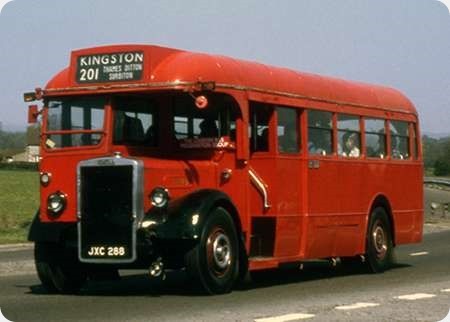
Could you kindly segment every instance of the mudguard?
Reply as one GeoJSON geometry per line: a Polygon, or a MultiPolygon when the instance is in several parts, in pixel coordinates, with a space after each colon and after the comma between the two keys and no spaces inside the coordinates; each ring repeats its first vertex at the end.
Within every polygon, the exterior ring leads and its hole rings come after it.
{"type": "Polygon", "coordinates": [[[31,224],[30,229],[28,235],[28,241],[39,242],[59,242],[60,238],[64,231],[71,227],[75,225],[72,223],[64,223],[58,222],[46,223],[42,223],[40,220],[39,211],[37,211],[31,224]]]}
{"type": "Polygon", "coordinates": [[[241,230],[240,223],[237,218],[237,212],[235,207],[229,197],[224,193],[220,191],[211,189],[202,189],[194,192],[181,198],[171,201],[166,209],[154,208],[146,214],[144,221],[143,227],[146,221],[151,223],[147,228],[153,232],[158,239],[196,239],[200,237],[206,218],[213,207],[221,206],[229,212],[237,226],[236,228],[239,233],[241,230]]]}

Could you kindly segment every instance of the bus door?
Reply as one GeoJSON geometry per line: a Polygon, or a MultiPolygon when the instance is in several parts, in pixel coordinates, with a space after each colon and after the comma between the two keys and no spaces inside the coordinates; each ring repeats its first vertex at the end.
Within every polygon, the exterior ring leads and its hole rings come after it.
{"type": "Polygon", "coordinates": [[[250,213],[251,213],[250,257],[257,258],[288,256],[295,256],[299,254],[300,244],[300,185],[300,150],[299,119],[297,110],[265,104],[250,102],[250,157],[248,170],[249,178],[250,213]]]}

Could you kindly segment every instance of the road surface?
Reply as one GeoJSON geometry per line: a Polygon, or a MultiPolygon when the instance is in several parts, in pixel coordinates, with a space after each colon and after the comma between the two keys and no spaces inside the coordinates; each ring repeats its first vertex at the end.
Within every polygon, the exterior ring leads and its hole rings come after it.
{"type": "Polygon", "coordinates": [[[41,287],[34,270],[32,259],[32,250],[29,245],[0,248],[0,309],[10,321],[226,321],[255,321],[259,322],[298,321],[305,319],[309,321],[441,321],[450,310],[450,215],[442,212],[431,214],[429,206],[431,201],[443,203],[450,201],[450,192],[425,188],[425,202],[427,214],[424,241],[420,244],[397,247],[397,266],[382,274],[368,274],[358,266],[348,267],[341,265],[333,268],[326,262],[309,263],[301,271],[297,269],[269,271],[256,276],[255,281],[239,287],[229,294],[218,296],[203,296],[196,293],[183,272],[169,272],[166,282],[162,284],[148,278],[145,271],[124,272],[122,280],[113,282],[89,282],[79,295],[50,295],[41,287]]]}
{"type": "MultiPolygon", "coordinates": [[[[79,295],[48,295],[42,288],[36,276],[26,265],[14,272],[4,273],[0,280],[0,309],[10,321],[270,321],[296,321],[306,317],[311,321],[440,321],[450,310],[450,230],[425,234],[423,244],[403,246],[397,249],[397,267],[382,274],[368,274],[358,268],[347,268],[343,266],[333,268],[324,262],[311,263],[302,270],[272,271],[257,275],[257,280],[235,290],[230,294],[218,296],[204,296],[196,294],[183,272],[169,273],[166,282],[162,285],[151,280],[141,271],[129,273],[117,282],[90,282],[79,295]]],[[[32,254],[30,249],[11,251],[0,250],[0,260],[4,263],[10,261],[26,261],[32,254]]]]}

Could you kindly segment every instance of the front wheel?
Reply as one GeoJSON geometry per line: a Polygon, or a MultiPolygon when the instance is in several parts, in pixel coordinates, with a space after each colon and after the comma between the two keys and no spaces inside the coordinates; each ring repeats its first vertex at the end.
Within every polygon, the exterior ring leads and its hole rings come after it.
{"type": "Polygon", "coordinates": [[[366,256],[370,270],[375,273],[381,272],[389,268],[393,263],[393,242],[390,223],[385,209],[381,207],[377,207],[372,212],[370,218],[367,235],[366,246],[366,256]]]}
{"type": "Polygon", "coordinates": [[[36,242],[34,251],[35,255],[35,264],[39,279],[46,290],[49,292],[65,293],[66,294],[75,293],[79,290],[86,280],[87,276],[84,270],[77,259],[76,254],[67,251],[61,244],[57,243],[36,242]]]}
{"type": "Polygon", "coordinates": [[[239,252],[237,234],[233,221],[229,213],[221,207],[217,207],[207,217],[201,236],[199,243],[191,250],[186,255],[185,261],[187,270],[190,276],[197,282],[206,293],[213,294],[221,294],[230,292],[238,276],[239,261],[238,256],[239,252]]]}

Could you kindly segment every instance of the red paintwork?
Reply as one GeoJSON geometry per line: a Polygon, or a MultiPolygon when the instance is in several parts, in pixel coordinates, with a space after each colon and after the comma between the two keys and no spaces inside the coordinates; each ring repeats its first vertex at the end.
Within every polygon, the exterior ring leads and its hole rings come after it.
{"type": "MultiPolygon", "coordinates": [[[[336,112],[354,113],[359,115],[404,120],[417,124],[417,113],[411,102],[396,90],[379,86],[357,83],[294,71],[231,58],[145,45],[108,46],[79,50],[72,53],[70,66],[59,73],[48,83],[44,91],[44,97],[54,96],[125,92],[148,92],[165,89],[190,90],[197,81],[216,81],[216,91],[232,95],[239,104],[242,117],[237,121],[238,133],[236,149],[218,150],[212,153],[209,160],[179,161],[175,156],[169,160],[156,157],[154,149],[138,150],[122,146],[113,146],[110,133],[112,115],[108,106],[106,115],[105,136],[100,145],[95,147],[49,151],[42,145],[41,171],[52,172],[52,182],[46,187],[41,187],[41,221],[52,221],[46,214],[47,195],[59,189],[68,195],[67,209],[57,221],[76,222],[76,165],[81,160],[108,155],[115,151],[141,158],[145,165],[145,195],[158,185],[167,186],[173,199],[200,188],[216,188],[227,193],[238,209],[243,230],[247,234],[246,247],[250,250],[251,220],[254,216],[272,216],[277,218],[274,256],[266,260],[250,260],[250,269],[259,269],[276,266],[280,263],[311,258],[354,255],[364,253],[368,217],[373,200],[380,194],[386,196],[392,208],[396,244],[421,241],[423,215],[421,147],[419,143],[419,158],[415,160],[372,160],[363,157],[357,160],[344,160],[336,156],[309,156],[305,151],[295,156],[280,156],[275,152],[276,138],[274,134],[270,139],[271,152],[249,155],[247,134],[248,114],[248,100],[252,100],[304,108],[318,108],[336,112]],[[140,82],[79,85],[74,79],[76,56],[97,53],[108,53],[141,50],[145,56],[143,76],[140,82]],[[271,209],[264,211],[261,195],[250,182],[247,171],[250,165],[267,184],[271,209]],[[220,180],[220,173],[227,168],[233,171],[231,179],[225,183],[220,180]],[[321,169],[308,169],[308,160],[319,160],[321,169]]],[[[300,113],[302,146],[307,147],[306,113],[300,113]]],[[[151,207],[149,200],[145,198],[145,210],[151,207]]]]}

